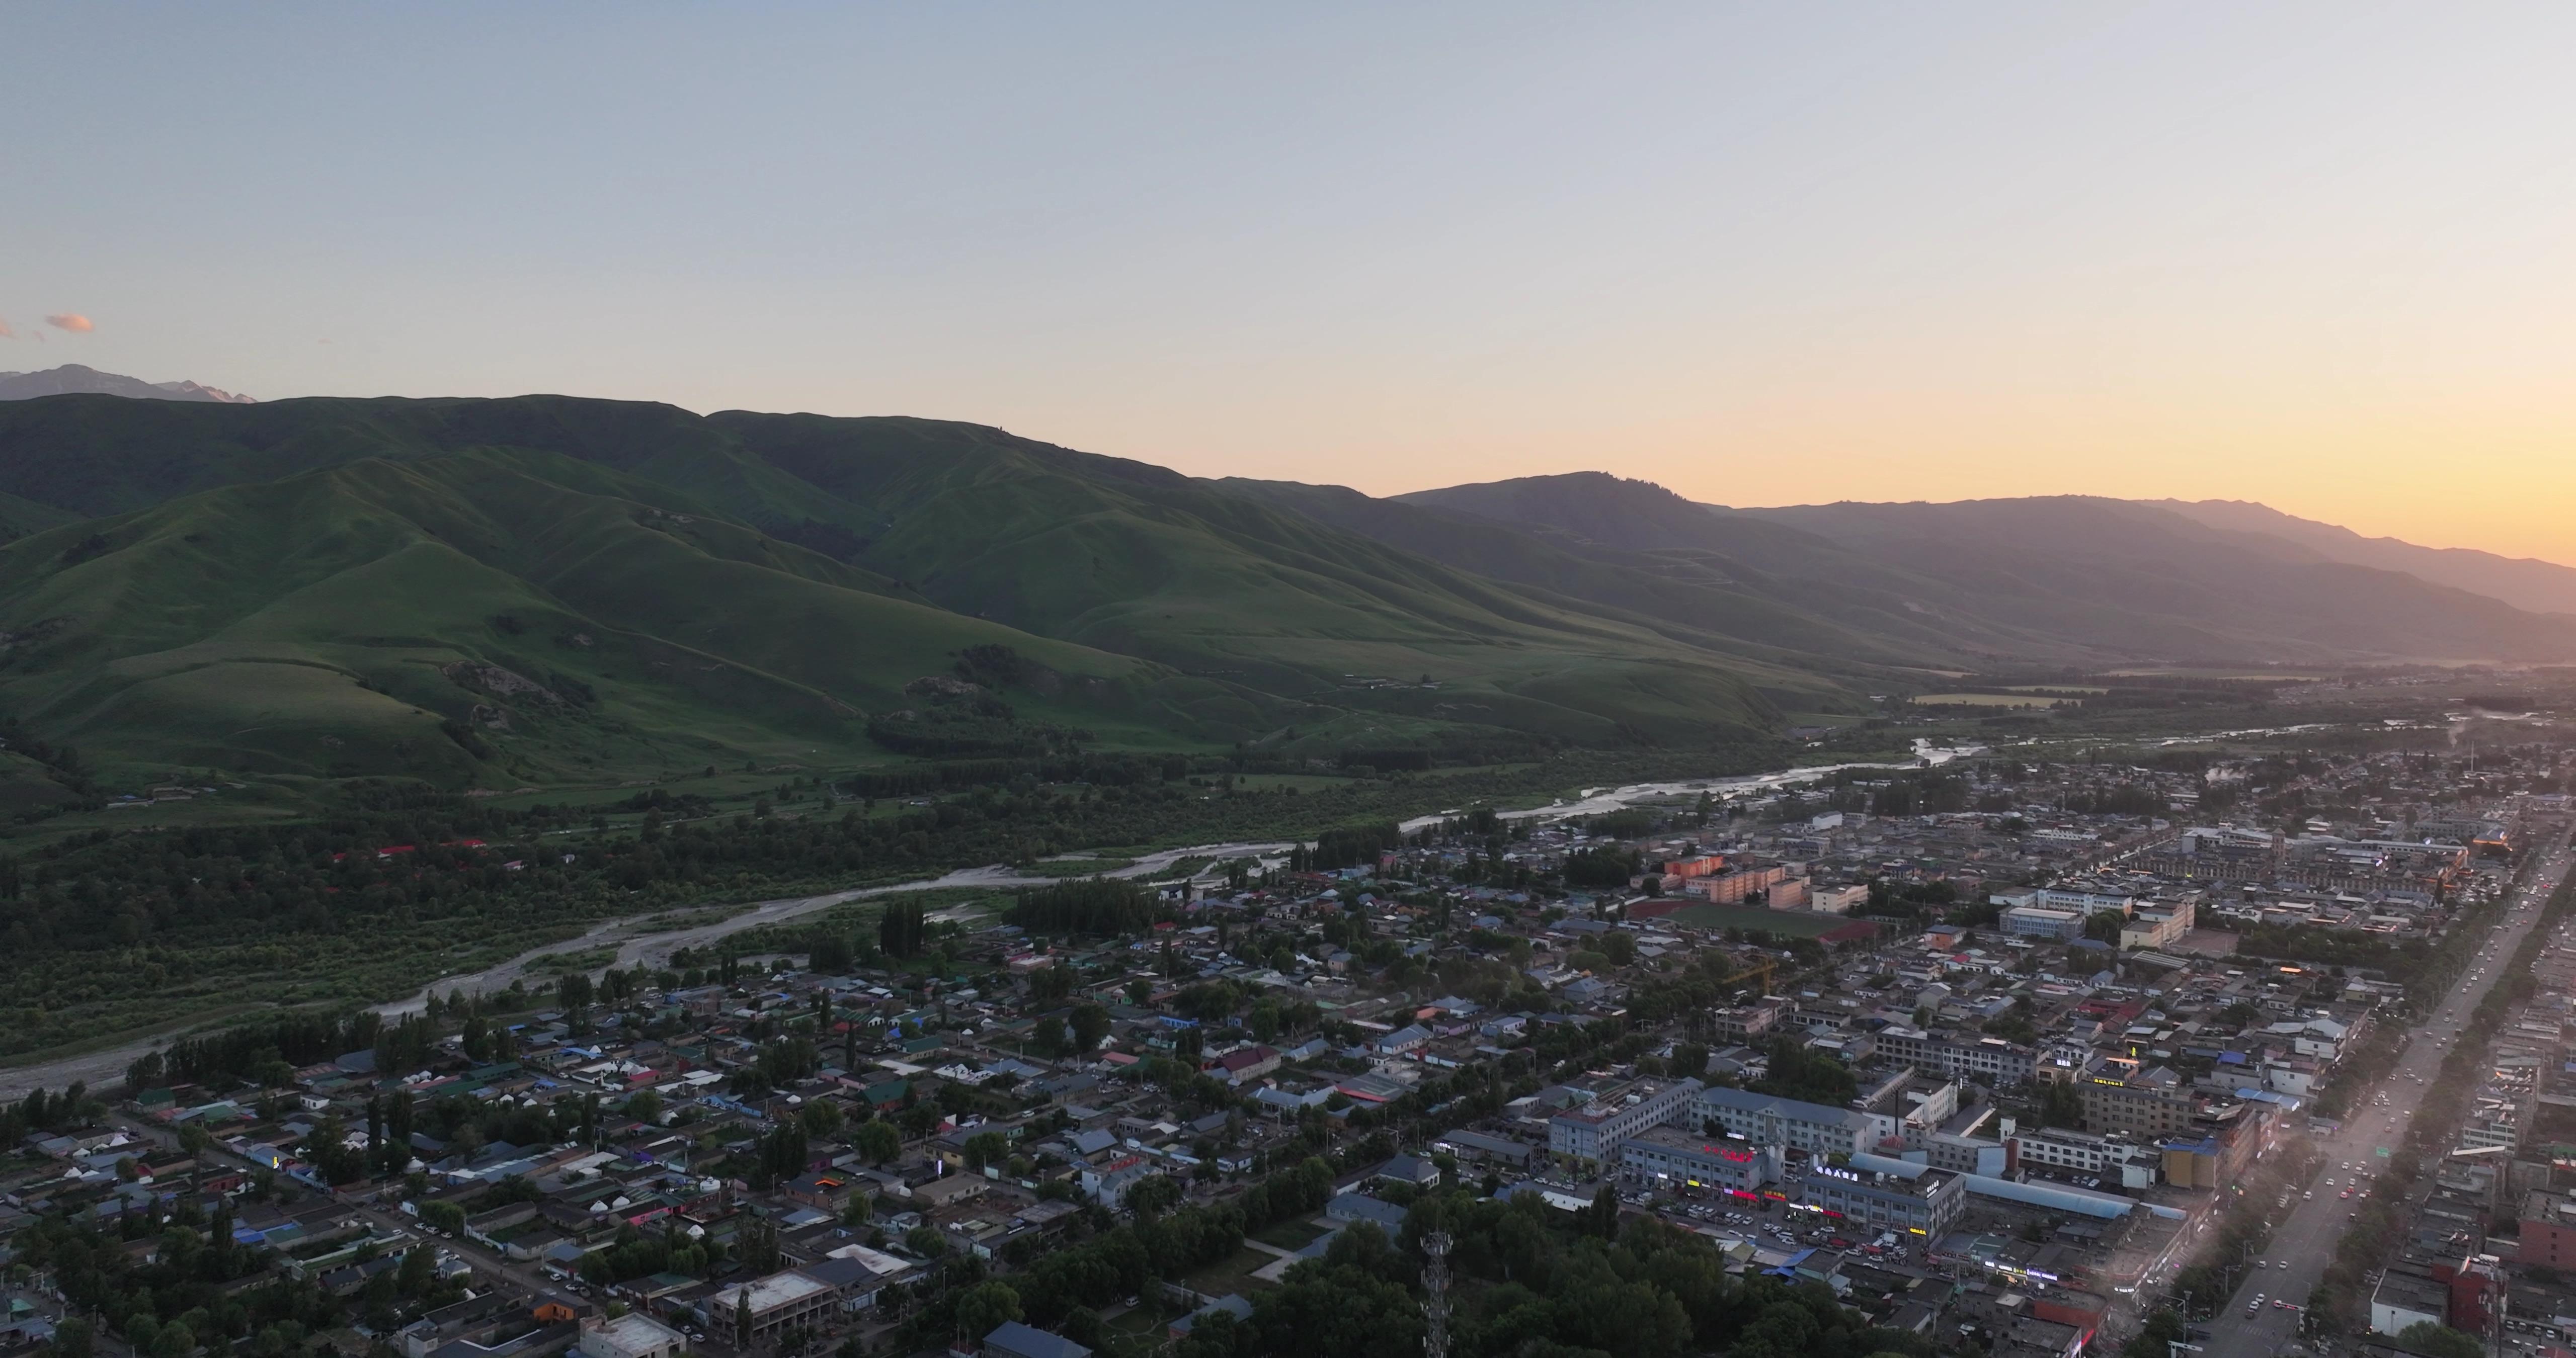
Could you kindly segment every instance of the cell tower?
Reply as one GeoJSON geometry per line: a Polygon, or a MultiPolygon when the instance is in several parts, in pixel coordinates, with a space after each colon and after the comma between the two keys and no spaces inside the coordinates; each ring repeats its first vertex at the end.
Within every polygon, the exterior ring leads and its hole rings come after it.
{"type": "Polygon", "coordinates": [[[1453,1240],[1445,1231],[1434,1231],[1424,1237],[1422,1243],[1427,1259],[1422,1276],[1425,1293],[1422,1309],[1426,1321],[1425,1358],[1446,1358],[1447,1348],[1446,1322],[1449,1314],[1447,1255],[1453,1240]]]}

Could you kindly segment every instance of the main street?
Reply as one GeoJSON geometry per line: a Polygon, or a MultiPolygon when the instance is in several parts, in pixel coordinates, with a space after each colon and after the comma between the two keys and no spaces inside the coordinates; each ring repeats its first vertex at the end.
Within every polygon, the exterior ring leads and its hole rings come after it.
{"type": "Polygon", "coordinates": [[[2400,1155],[2417,1106],[2460,1037],[2462,1025],[2493,985],[2536,921],[2545,902],[2568,872],[2571,849],[2563,836],[2547,848],[2530,882],[2511,897],[2506,917],[2469,963],[2469,973],[2414,1033],[2380,1090],[2364,1091],[2337,1135],[2319,1139],[2323,1166],[2274,1230],[2261,1267],[2249,1268],[2226,1310],[2210,1322],[2205,1358],[2270,1358],[2298,1339],[2302,1313],[2273,1305],[2282,1298],[2302,1307],[2321,1278],[2360,1199],[2345,1200],[2337,1195],[2366,1181],[2390,1162],[2377,1152],[2400,1155]],[[2389,1096],[2385,1107],[2369,1097],[2378,1091],[2389,1096]],[[2260,1298],[2259,1310],[2247,1311],[2260,1298]]]}

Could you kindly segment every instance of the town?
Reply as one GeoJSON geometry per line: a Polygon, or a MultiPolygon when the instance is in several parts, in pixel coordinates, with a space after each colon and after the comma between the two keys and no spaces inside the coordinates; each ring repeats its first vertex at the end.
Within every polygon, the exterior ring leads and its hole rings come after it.
{"type": "Polygon", "coordinates": [[[1676,790],[1593,816],[1458,811],[1416,826],[1355,825],[1274,855],[1190,862],[1160,881],[1077,877],[970,904],[905,902],[749,931],[650,968],[574,969],[491,992],[437,994],[421,1013],[268,1019],[177,1041],[133,1064],[121,1088],[39,1091],[0,1115],[13,1154],[0,1185],[11,1311],[0,1347],[182,1358],[205,1346],[422,1358],[953,1353],[997,1358],[1699,1351],[2071,1358],[2089,1352],[2552,1353],[2576,1337],[2576,953],[2563,878],[2576,754],[2529,746],[2174,756],[2142,765],[1975,756],[1913,770],[1844,769],[1788,788],[1676,790]]]}

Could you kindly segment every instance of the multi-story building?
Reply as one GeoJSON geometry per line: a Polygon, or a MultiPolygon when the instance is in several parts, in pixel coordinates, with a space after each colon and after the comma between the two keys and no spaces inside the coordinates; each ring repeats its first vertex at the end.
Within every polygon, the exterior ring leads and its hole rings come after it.
{"type": "Polygon", "coordinates": [[[711,1330],[731,1339],[740,1335],[738,1313],[747,1305],[750,1318],[750,1336],[754,1344],[772,1339],[787,1329],[817,1324],[833,1307],[837,1294],[832,1285],[791,1268],[736,1287],[723,1288],[705,1298],[711,1330]]]}
{"type": "Polygon", "coordinates": [[[2031,906],[2007,909],[2001,913],[2001,922],[2006,932],[2012,935],[2061,941],[2070,941],[2083,937],[2085,917],[2082,913],[2031,906]]]}
{"type": "Polygon", "coordinates": [[[2536,1191],[2525,1194],[2519,1216],[2519,1263],[2559,1269],[2576,1269],[2576,1201],[2562,1194],[2536,1191]]]}
{"type": "Polygon", "coordinates": [[[2144,903],[2122,928],[2119,942],[2122,949],[2159,949],[2173,946],[2195,927],[2196,905],[2192,899],[2144,903]]]}
{"type": "Polygon", "coordinates": [[[1883,1062],[1906,1065],[1948,1079],[1972,1079],[1989,1085],[2016,1086],[2033,1078],[2039,1061],[2033,1049],[1998,1038],[1984,1036],[1967,1042],[1902,1025],[1890,1025],[1873,1035],[1872,1056],[1883,1062]]]}
{"type": "Polygon", "coordinates": [[[1687,1113],[1702,1088],[1698,1079],[1686,1078],[1675,1080],[1637,1079],[1597,1092],[1592,1098],[1556,1114],[1549,1120],[1550,1153],[1599,1166],[1615,1157],[1620,1142],[1647,1129],[1663,1125],[1687,1113]]]}
{"type": "Polygon", "coordinates": [[[1862,1112],[1717,1086],[1699,1091],[1694,1110],[1704,1126],[1713,1122],[1726,1132],[1755,1144],[1801,1150],[1817,1156],[1856,1154],[1871,1149],[1876,1136],[1873,1120],[1862,1112]]]}
{"type": "Polygon", "coordinates": [[[1747,1198],[1781,1178],[1782,1160],[1778,1147],[1728,1139],[1714,1139],[1680,1127],[1652,1127],[1619,1143],[1619,1167],[1623,1178],[1634,1185],[1667,1190],[1684,1187],[1725,1191],[1747,1198]]]}
{"type": "Polygon", "coordinates": [[[1721,1043],[1748,1045],[1767,1037],[1793,1008],[1792,1002],[1785,997],[1767,996],[1743,1005],[1713,1011],[1710,1015],[1711,1036],[1721,1043]]]}
{"type": "Polygon", "coordinates": [[[1799,1179],[1799,1205],[1869,1228],[1937,1238],[1956,1224],[1965,1208],[1967,1180],[1947,1170],[1908,1166],[1908,1170],[1862,1169],[1811,1161],[1799,1179]]]}
{"type": "Polygon", "coordinates": [[[2115,1171],[2139,1149],[2132,1143],[2075,1130],[2059,1128],[2023,1128],[2008,1139],[2015,1167],[2037,1166],[2073,1174],[2098,1175],[2115,1171]]]}
{"type": "Polygon", "coordinates": [[[1787,877],[1787,869],[1779,865],[1729,867],[1711,875],[1688,880],[1683,887],[1685,894],[1700,897],[1716,904],[1741,903],[1756,892],[1764,892],[1787,877]]]}
{"type": "Polygon", "coordinates": [[[2121,1133],[2143,1139],[2155,1139],[2190,1132],[2199,1103],[2172,1071],[2161,1066],[2150,1070],[2125,1075],[2106,1068],[2087,1073],[2077,1084],[2086,1130],[2121,1133]]]}

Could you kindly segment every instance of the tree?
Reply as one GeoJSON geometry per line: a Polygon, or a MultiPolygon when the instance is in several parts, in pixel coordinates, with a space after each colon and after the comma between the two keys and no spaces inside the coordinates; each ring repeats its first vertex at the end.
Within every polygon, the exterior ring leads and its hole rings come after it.
{"type": "Polygon", "coordinates": [[[628,1098],[623,1108],[625,1115],[638,1121],[650,1124],[658,1123],[664,1109],[663,1099],[657,1091],[648,1088],[637,1091],[628,1098]]]}
{"type": "Polygon", "coordinates": [[[828,1138],[840,1129],[843,1117],[838,1105],[827,1100],[818,1099],[803,1105],[798,1117],[809,1136],[817,1139],[828,1138]]]}
{"type": "Polygon", "coordinates": [[[2083,1121],[2082,1101],[2076,1089],[2070,1082],[2052,1082],[2043,1087],[2038,1112],[2038,1119],[2041,1125],[2073,1129],[2081,1128],[2083,1121]]]}
{"type": "Polygon", "coordinates": [[[969,1137],[962,1148],[968,1167],[979,1171],[1005,1158],[1008,1154],[1008,1142],[999,1131],[986,1130],[969,1137]]]}
{"type": "Polygon", "coordinates": [[[2424,1321],[2408,1326],[2396,1336],[2399,1345],[2414,1352],[2437,1358],[2484,1358],[2484,1346],[2477,1337],[2466,1332],[2430,1321],[2424,1321]]]}
{"type": "Polygon", "coordinates": [[[396,1290],[404,1298],[417,1298],[425,1294],[435,1282],[434,1260],[427,1246],[416,1246],[405,1254],[397,1273],[396,1290]]]}
{"type": "Polygon", "coordinates": [[[957,1330],[970,1344],[976,1343],[1004,1323],[1022,1320],[1023,1314],[1018,1293],[1004,1282],[984,1282],[958,1295],[955,1307],[957,1330]]]}
{"type": "Polygon", "coordinates": [[[735,1303],[735,1345],[737,1349],[748,1349],[752,1342],[751,1290],[747,1285],[739,1290],[735,1303]]]}
{"type": "Polygon", "coordinates": [[[1616,1190],[1611,1184],[1605,1183],[1599,1189],[1581,1224],[1581,1228],[1585,1233],[1599,1236],[1605,1239],[1615,1239],[1619,1230],[1620,1206],[1616,1190]]]}
{"type": "Polygon", "coordinates": [[[1184,1193],[1180,1181],[1167,1175],[1158,1174],[1143,1179],[1127,1190],[1124,1196],[1125,1205],[1142,1221],[1158,1216],[1178,1205],[1184,1193]]]}
{"type": "Polygon", "coordinates": [[[852,1139],[853,1148],[863,1158],[873,1165],[882,1165],[900,1157],[903,1149],[902,1135],[892,1123],[879,1119],[860,1125],[852,1139]]]}
{"type": "Polygon", "coordinates": [[[1112,1020],[1106,1009],[1094,1002],[1075,1005],[1068,1017],[1074,1051],[1084,1053],[1094,1051],[1111,1030],[1112,1020]]]}
{"type": "Polygon", "coordinates": [[[2117,946],[2126,921],[2121,915],[2109,912],[2097,912],[2087,916],[2083,926],[2083,937],[2117,946]]]}

